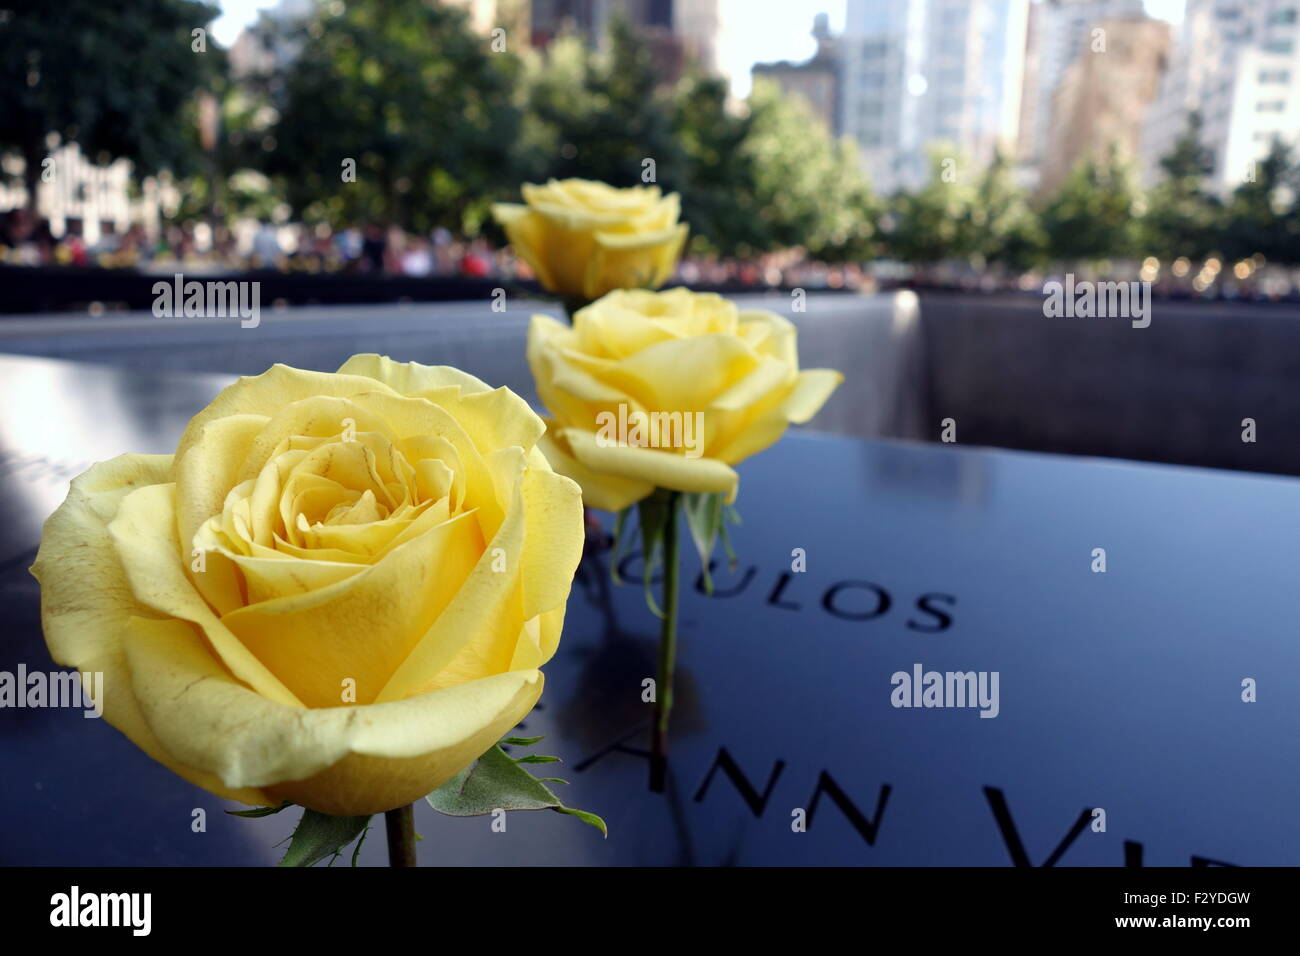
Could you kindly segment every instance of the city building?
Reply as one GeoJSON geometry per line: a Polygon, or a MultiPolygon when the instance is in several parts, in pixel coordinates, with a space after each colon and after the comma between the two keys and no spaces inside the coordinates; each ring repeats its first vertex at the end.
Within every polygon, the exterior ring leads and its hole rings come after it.
{"type": "Polygon", "coordinates": [[[750,72],[754,78],[765,78],[777,84],[785,94],[801,98],[822,122],[827,131],[835,135],[839,135],[839,89],[841,68],[834,39],[830,34],[827,14],[820,13],[815,16],[812,35],[817,42],[817,50],[813,57],[801,64],[785,61],[755,64],[750,72]]]}
{"type": "Polygon", "coordinates": [[[1187,0],[1183,24],[1157,98],[1148,109],[1143,136],[1143,182],[1151,185],[1161,176],[1159,162],[1188,128],[1188,115],[1195,110],[1202,117],[1201,141],[1211,152],[1214,163],[1208,186],[1223,195],[1254,175],[1255,163],[1266,155],[1275,137],[1293,147],[1300,147],[1300,0],[1187,0]]]}
{"type": "Polygon", "coordinates": [[[1042,154],[1038,187],[1039,193],[1050,193],[1060,186],[1075,164],[1087,157],[1103,159],[1113,147],[1124,161],[1134,162],[1140,153],[1146,108],[1155,99],[1167,62],[1171,32],[1169,23],[1141,16],[1093,21],[1089,45],[1073,59],[1062,75],[1052,101],[1048,137],[1051,147],[1042,154]]]}
{"type": "Polygon", "coordinates": [[[1053,100],[1066,70],[1077,57],[1091,49],[1092,31],[1102,20],[1144,16],[1143,0],[1037,0],[1030,9],[1026,43],[1024,78],[1019,121],[1019,137],[1016,152],[1022,180],[1031,188],[1039,184],[1043,164],[1055,143],[1051,135],[1053,100]]]}
{"type": "Polygon", "coordinates": [[[964,168],[973,174],[990,161],[995,151],[1014,152],[1018,137],[1029,6],[1028,0],[900,0],[885,4],[870,0],[848,0],[845,31],[839,42],[843,64],[839,100],[840,129],[858,142],[864,165],[876,189],[885,193],[921,185],[930,176],[930,150],[934,147],[949,149],[959,161],[958,176],[964,168]]]}
{"type": "Polygon", "coordinates": [[[530,16],[532,44],[542,48],[557,36],[569,31],[582,36],[593,46],[600,48],[606,40],[610,24],[616,18],[623,18],[652,46],[658,73],[664,81],[673,82],[690,64],[710,74],[718,71],[717,47],[720,25],[719,0],[532,0],[530,16]]]}

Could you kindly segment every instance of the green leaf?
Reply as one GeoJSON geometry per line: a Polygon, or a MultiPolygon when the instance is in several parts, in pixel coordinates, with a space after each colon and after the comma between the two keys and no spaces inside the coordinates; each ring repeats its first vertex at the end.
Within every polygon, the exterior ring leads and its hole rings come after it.
{"type": "Polygon", "coordinates": [[[528,755],[515,760],[516,763],[539,763],[560,762],[560,758],[556,756],[544,755],[528,755]]]}
{"type": "Polygon", "coordinates": [[[308,809],[304,809],[303,815],[291,838],[289,847],[278,866],[310,866],[331,855],[335,856],[365,830],[371,815],[341,817],[331,816],[308,809]]]}
{"type": "Polygon", "coordinates": [[[517,810],[550,809],[561,804],[558,798],[538,780],[520,766],[497,746],[493,746],[474,764],[462,771],[425,799],[436,811],[453,816],[470,816],[490,814],[494,809],[517,810]]]}
{"type": "Polygon", "coordinates": [[[635,506],[629,506],[618,513],[615,523],[611,556],[610,573],[614,583],[621,586],[623,582],[618,570],[619,562],[623,554],[627,536],[627,529],[628,519],[635,506]]]}
{"type": "Polygon", "coordinates": [[[592,813],[573,808],[563,807],[558,807],[554,810],[561,813],[572,815],[594,827],[600,831],[603,836],[608,837],[607,827],[602,818],[592,813]]]}
{"type": "Polygon", "coordinates": [[[711,594],[713,589],[709,566],[715,542],[723,525],[723,503],[724,495],[720,493],[691,493],[683,495],[683,508],[688,526],[702,564],[702,575],[706,593],[711,594]]]}
{"type": "Polygon", "coordinates": [[[742,522],[738,511],[731,505],[724,505],[724,519],[720,525],[719,529],[723,547],[728,559],[728,571],[734,573],[738,562],[736,554],[732,547],[728,527],[731,523],[739,526],[742,522]]]}
{"type": "Polygon", "coordinates": [[[544,739],[544,735],[534,737],[507,737],[499,742],[503,745],[509,745],[526,747],[531,746],[544,739]]]}
{"type": "Polygon", "coordinates": [[[359,854],[366,837],[369,833],[370,827],[366,826],[363,830],[355,846],[351,860],[351,866],[356,868],[359,854]]]}
{"type": "Polygon", "coordinates": [[[238,811],[227,810],[225,813],[239,817],[252,818],[260,818],[275,814],[293,805],[290,801],[286,801],[278,806],[272,807],[260,807],[248,810],[238,811]]]}
{"type": "Polygon", "coordinates": [[[571,814],[607,833],[604,823],[595,815],[568,807],[540,780],[495,745],[471,766],[462,771],[437,790],[427,796],[426,800],[435,811],[452,816],[475,816],[491,814],[495,810],[535,810],[548,809],[571,814]]]}

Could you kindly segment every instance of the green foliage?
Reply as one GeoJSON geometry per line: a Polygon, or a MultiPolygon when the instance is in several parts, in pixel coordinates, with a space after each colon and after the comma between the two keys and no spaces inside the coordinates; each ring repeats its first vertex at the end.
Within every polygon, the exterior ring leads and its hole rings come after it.
{"type": "Polygon", "coordinates": [[[1140,225],[1143,252],[1166,261],[1177,257],[1202,258],[1220,250],[1219,224],[1223,215],[1222,203],[1205,188],[1205,178],[1213,170],[1213,154],[1200,143],[1201,118],[1194,111],[1189,117],[1188,129],[1175,144],[1171,152],[1159,162],[1165,176],[1148,194],[1147,210],[1140,225]]]}
{"type": "Polygon", "coordinates": [[[336,225],[366,221],[392,222],[423,233],[439,223],[474,233],[487,215],[488,204],[502,192],[501,172],[512,168],[512,149],[519,133],[520,115],[511,100],[519,62],[511,53],[492,53],[488,39],[471,32],[462,10],[418,0],[353,0],[345,5],[320,8],[307,19],[284,27],[267,41],[297,51],[284,72],[268,84],[278,121],[261,139],[263,170],[276,177],[293,209],[309,221],[324,220],[336,225]],[[356,160],[356,182],[343,182],[343,160],[356,160]]]}
{"type": "Polygon", "coordinates": [[[55,133],[62,142],[76,141],[91,160],[131,159],[140,174],[167,167],[182,173],[194,167],[197,160],[196,115],[191,104],[195,91],[214,85],[224,70],[224,56],[208,36],[206,52],[194,52],[191,30],[205,27],[218,13],[217,6],[183,0],[138,0],[126,5],[106,4],[98,0],[60,0],[56,2],[16,5],[0,12],[0,149],[15,149],[25,158],[29,197],[38,181],[48,136],[55,133]]]}
{"type": "MultiPolygon", "coordinates": [[[[330,816],[310,809],[304,809],[302,817],[290,840],[290,844],[278,866],[289,867],[310,866],[327,857],[336,858],[351,841],[363,836],[371,817],[369,815],[345,817],[330,816]]],[[[356,852],[353,853],[353,866],[356,862],[356,852]]]]}
{"type": "Polygon", "coordinates": [[[728,109],[728,82],[717,77],[689,76],[679,85],[674,99],[673,131],[685,157],[684,171],[676,185],[681,194],[684,213],[692,228],[692,247],[697,251],[727,256],[747,256],[771,244],[764,235],[756,196],[757,160],[752,150],[746,148],[753,128],[753,113],[728,109]]]}
{"type": "Polygon", "coordinates": [[[1007,157],[999,151],[980,176],[966,208],[970,247],[976,258],[984,264],[1003,267],[1013,272],[1024,271],[1041,264],[1046,255],[1046,237],[1025,191],[1015,183],[1013,166],[1007,157]]]}
{"type": "Polygon", "coordinates": [[[1300,169],[1292,159],[1291,151],[1279,138],[1274,140],[1266,157],[1254,165],[1254,178],[1239,184],[1228,202],[1222,232],[1222,250],[1231,261],[1260,254],[1270,261],[1300,264],[1300,169]]]}
{"type": "Polygon", "coordinates": [[[605,822],[598,815],[568,807],[540,780],[528,772],[521,763],[557,762],[557,757],[542,758],[534,755],[513,759],[495,744],[472,765],[459,773],[442,787],[427,796],[426,800],[435,811],[452,816],[473,816],[490,814],[499,809],[508,811],[548,809],[575,816],[608,836],[605,822]]]}
{"type": "Polygon", "coordinates": [[[1112,148],[1105,159],[1085,158],[1072,169],[1056,194],[1050,198],[1041,216],[1052,257],[1059,261],[1068,262],[1096,261],[1110,257],[1129,257],[1137,251],[1134,214],[1136,196],[1128,167],[1112,148]]]}
{"type": "Polygon", "coordinates": [[[677,520],[678,511],[683,515],[701,562],[704,588],[712,594],[712,579],[708,564],[720,537],[730,568],[734,571],[737,560],[729,539],[728,526],[741,524],[740,516],[734,507],[725,503],[725,494],[681,493],[657,488],[653,494],[618,513],[616,517],[610,561],[610,575],[615,584],[623,583],[618,571],[620,560],[634,538],[640,537],[643,562],[643,584],[647,605],[656,616],[663,618],[663,613],[655,599],[652,577],[664,560],[664,541],[668,523],[677,520]],[[629,518],[635,510],[638,515],[636,530],[630,530],[629,518]]]}
{"type": "Polygon", "coordinates": [[[712,583],[709,564],[716,541],[725,528],[724,505],[725,494],[688,493],[683,495],[683,509],[688,527],[702,565],[702,575],[706,593],[712,594],[712,583]]]}
{"type": "Polygon", "coordinates": [[[659,88],[650,49],[621,18],[615,20],[611,29],[608,53],[588,53],[579,37],[558,38],[546,52],[531,59],[525,71],[526,146],[519,154],[519,177],[525,181],[575,177],[600,180],[621,187],[644,184],[645,159],[654,159],[656,183],[671,192],[683,177],[683,153],[674,135],[669,91],[659,88]]]}
{"type": "Polygon", "coordinates": [[[895,257],[905,262],[920,265],[936,263],[948,259],[967,259],[976,249],[974,225],[976,198],[975,186],[961,175],[965,163],[952,151],[937,146],[931,152],[931,176],[925,185],[915,192],[901,192],[892,197],[890,208],[891,229],[888,238],[889,248],[895,257]]]}
{"type": "Polygon", "coordinates": [[[658,87],[649,48],[626,25],[615,22],[608,55],[587,53],[578,38],[560,38],[546,53],[531,60],[525,71],[525,148],[520,151],[520,178],[533,181],[574,176],[625,186],[642,184],[646,159],[654,159],[655,182],[667,191],[679,191],[695,251],[743,257],[798,245],[829,261],[867,256],[875,237],[873,199],[850,146],[836,143],[802,102],[783,97],[775,87],[759,82],[745,110],[729,106],[726,80],[690,74],[671,91],[658,87]]]}
{"type": "Polygon", "coordinates": [[[170,168],[182,190],[181,216],[280,218],[287,214],[336,226],[390,222],[419,233],[440,225],[472,235],[486,229],[503,241],[487,210],[495,199],[517,200],[519,183],[576,176],[627,186],[650,182],[646,160],[654,160],[654,183],[680,194],[693,252],[731,258],[796,247],[823,261],[861,261],[884,253],[919,266],[949,260],[1015,271],[1059,263],[1124,258],[1224,255],[1229,261],[1259,254],[1274,262],[1300,262],[1300,167],[1280,141],[1226,200],[1214,195],[1207,183],[1213,157],[1201,142],[1197,115],[1161,165],[1164,177],[1142,198],[1117,153],[1080,160],[1055,193],[1033,207],[1005,156],[973,175],[952,149],[934,149],[930,181],[883,203],[874,196],[850,142],[836,142],[804,102],[760,78],[746,104],[731,102],[726,80],[691,73],[670,88],[657,73],[650,42],[618,18],[598,52],[575,36],[561,36],[543,51],[493,52],[492,39],[471,30],[464,9],[423,0],[350,0],[345,4],[319,3],[298,20],[263,16],[254,33],[276,68],[229,82],[225,54],[210,41],[205,53],[193,51],[191,31],[209,23],[218,9],[193,0],[140,0],[120,8],[93,0],[63,0],[0,10],[0,150],[15,150],[26,159],[29,192],[33,192],[49,137],[78,142],[90,159],[130,158],[140,175],[170,168]],[[199,92],[217,99],[221,124],[215,151],[205,154],[198,145],[199,92]],[[355,182],[344,182],[344,160],[355,160],[355,182]]]}
{"type": "Polygon", "coordinates": [[[855,151],[846,143],[836,144],[802,100],[783,96],[774,84],[758,79],[750,98],[751,125],[741,150],[753,171],[754,250],[762,252],[787,247],[805,247],[812,256],[829,261],[860,259],[870,254],[875,234],[875,212],[871,191],[858,166],[855,151]]]}

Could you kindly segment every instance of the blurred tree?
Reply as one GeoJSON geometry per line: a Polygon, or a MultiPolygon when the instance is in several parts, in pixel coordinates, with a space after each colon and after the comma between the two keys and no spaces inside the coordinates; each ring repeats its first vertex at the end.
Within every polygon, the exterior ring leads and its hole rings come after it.
{"type": "Polygon", "coordinates": [[[1195,111],[1189,114],[1188,129],[1176,142],[1168,155],[1162,157],[1159,164],[1164,174],[1163,179],[1149,192],[1147,208],[1139,229],[1141,252],[1167,261],[1178,257],[1201,258],[1221,249],[1221,236],[1219,230],[1222,214],[1222,202],[1205,188],[1206,178],[1214,168],[1213,152],[1200,144],[1201,116],[1195,111]]]}
{"type": "Polygon", "coordinates": [[[1294,264],[1300,261],[1300,170],[1292,160],[1290,148],[1279,138],[1275,137],[1265,158],[1253,164],[1250,176],[1235,189],[1228,203],[1222,237],[1222,250],[1229,259],[1240,260],[1259,254],[1269,261],[1294,264]]]}
{"type": "Polygon", "coordinates": [[[1119,158],[1117,150],[1112,146],[1104,159],[1085,158],[1075,165],[1055,195],[1050,197],[1042,213],[1042,222],[1051,256],[1058,262],[1081,262],[1131,256],[1135,251],[1135,214],[1136,198],[1128,166],[1119,158]]]}
{"type": "Polygon", "coordinates": [[[167,167],[183,173],[198,162],[198,142],[194,110],[186,108],[196,90],[214,83],[224,70],[224,54],[205,34],[195,37],[219,13],[217,6],[186,0],[138,0],[126,5],[109,5],[97,0],[60,0],[46,3],[11,5],[0,11],[0,149],[15,148],[23,157],[28,210],[34,218],[36,194],[49,137],[54,134],[60,142],[77,142],[90,161],[131,160],[137,173],[148,174],[167,167]]]}
{"type": "Polygon", "coordinates": [[[525,134],[527,148],[519,152],[519,167],[523,181],[575,177],[599,180],[621,188],[655,182],[668,191],[676,189],[682,177],[683,153],[674,134],[670,93],[659,85],[650,48],[621,17],[610,26],[609,53],[589,53],[580,39],[568,35],[553,42],[549,50],[533,59],[526,73],[524,104],[529,116],[525,134]],[[653,160],[654,178],[650,180],[646,160],[653,160]]]}
{"type": "Polygon", "coordinates": [[[729,83],[724,78],[695,75],[685,77],[675,93],[673,129],[685,157],[683,172],[676,184],[681,193],[684,218],[691,224],[691,248],[698,253],[745,257],[768,244],[758,216],[759,205],[755,193],[757,177],[755,156],[745,148],[753,128],[753,113],[728,110],[729,83]]]}
{"type": "Polygon", "coordinates": [[[490,39],[471,32],[463,10],[420,0],[351,0],[347,4],[322,5],[304,19],[277,25],[265,19],[258,29],[279,31],[263,41],[281,51],[288,64],[265,83],[270,104],[249,103],[252,117],[269,105],[274,121],[250,141],[263,152],[259,168],[276,179],[293,210],[308,221],[326,221],[338,225],[369,221],[391,222],[421,233],[441,224],[473,235],[486,217],[489,203],[503,193],[503,181],[512,177],[511,161],[521,119],[511,96],[521,67],[513,52],[493,52],[490,39]]]}
{"type": "Polygon", "coordinates": [[[801,101],[784,98],[775,86],[757,83],[746,110],[730,110],[726,80],[691,74],[670,91],[658,84],[650,49],[626,23],[616,20],[611,30],[609,55],[589,54],[577,38],[561,38],[527,67],[524,137],[519,163],[525,180],[578,176],[627,187],[651,181],[682,196],[683,217],[691,226],[692,248],[699,252],[742,257],[796,245],[829,260],[867,256],[875,233],[873,198],[850,147],[835,143],[801,101]],[[645,179],[649,159],[654,160],[654,180],[645,179]]]}
{"type": "Polygon", "coordinates": [[[1013,272],[1021,272],[1042,264],[1046,254],[1046,237],[1025,191],[1015,183],[1013,163],[999,151],[980,176],[967,206],[970,246],[978,264],[1000,266],[1013,272]]]}
{"type": "Polygon", "coordinates": [[[856,152],[847,141],[836,143],[803,100],[784,96],[774,83],[758,78],[749,99],[750,125],[740,151],[752,168],[756,251],[802,246],[813,256],[828,261],[846,261],[864,258],[872,254],[876,236],[877,211],[871,189],[857,162],[856,152]]]}
{"type": "Polygon", "coordinates": [[[902,261],[915,265],[926,265],[948,260],[967,260],[976,252],[975,219],[987,219],[987,209],[976,213],[975,186],[960,174],[965,166],[952,150],[937,146],[931,150],[931,177],[924,187],[914,192],[900,191],[891,198],[889,218],[892,224],[886,241],[891,254],[902,261]]]}

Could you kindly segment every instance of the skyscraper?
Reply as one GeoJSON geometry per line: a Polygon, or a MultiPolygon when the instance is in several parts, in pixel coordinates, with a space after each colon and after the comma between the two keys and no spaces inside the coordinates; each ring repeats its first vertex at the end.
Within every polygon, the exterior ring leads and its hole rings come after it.
{"type": "Polygon", "coordinates": [[[876,189],[887,193],[920,185],[929,176],[928,148],[942,144],[976,171],[991,159],[995,149],[1013,149],[1018,129],[1029,0],[899,0],[885,4],[872,0],[849,0],[842,43],[843,69],[840,100],[840,128],[858,141],[863,161],[876,189]]]}
{"type": "Polygon", "coordinates": [[[1090,51],[1091,31],[1105,18],[1144,17],[1143,0],[1039,0],[1030,10],[1017,156],[1030,186],[1038,183],[1042,166],[1052,145],[1053,101],[1065,71],[1079,55],[1090,51]]]}
{"type": "Polygon", "coordinates": [[[1066,68],[1059,81],[1052,103],[1048,143],[1040,163],[1039,191],[1049,193],[1060,186],[1077,162],[1087,157],[1102,159],[1114,147],[1123,161],[1132,161],[1139,153],[1145,109],[1154,98],[1166,64],[1170,39],[1170,25],[1164,21],[1140,16],[1092,21],[1087,29],[1100,31],[1066,68]]]}
{"type": "Polygon", "coordinates": [[[1265,156],[1275,136],[1294,147],[1300,145],[1300,0],[1188,0],[1183,25],[1158,97],[1148,110],[1143,140],[1143,179],[1149,184],[1161,176],[1158,163],[1187,129],[1189,112],[1196,111],[1202,116],[1201,143],[1212,152],[1214,167],[1210,179],[1210,188],[1225,194],[1253,175],[1255,161],[1265,156]]]}
{"type": "Polygon", "coordinates": [[[717,44],[720,25],[718,0],[532,0],[531,13],[532,42],[543,47],[566,29],[582,36],[594,47],[602,44],[613,19],[622,18],[648,40],[654,48],[660,74],[667,80],[676,79],[688,60],[710,74],[718,71],[717,44]]]}

